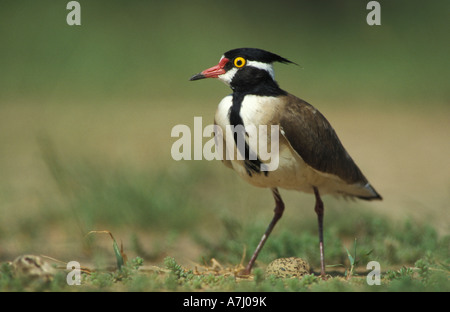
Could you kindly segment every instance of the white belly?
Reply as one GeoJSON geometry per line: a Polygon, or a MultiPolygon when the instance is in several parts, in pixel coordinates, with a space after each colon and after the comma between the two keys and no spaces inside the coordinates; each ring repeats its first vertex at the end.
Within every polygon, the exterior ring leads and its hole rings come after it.
{"type": "MultiPolygon", "coordinates": [[[[279,143],[278,164],[277,169],[270,171],[265,176],[264,172],[258,173],[254,173],[250,176],[245,168],[243,160],[238,160],[235,144],[224,145],[231,159],[224,162],[233,168],[243,179],[255,186],[272,188],[277,187],[299,190],[307,192],[312,192],[312,185],[310,180],[314,180],[313,175],[316,175],[315,171],[305,164],[303,160],[291,147],[284,136],[282,130],[279,133],[279,143]]],[[[278,99],[274,97],[264,97],[252,95],[246,95],[242,103],[240,114],[246,128],[251,127],[258,129],[260,125],[272,125],[272,119],[277,113],[277,103],[278,99]]],[[[226,143],[226,126],[230,127],[229,112],[232,105],[232,96],[230,95],[222,100],[218,107],[215,118],[217,125],[221,127],[226,143]]],[[[269,163],[270,161],[261,160],[264,163],[269,163]]],[[[270,141],[270,128],[268,137],[270,141]]],[[[234,142],[232,139],[228,142],[234,142]]]]}

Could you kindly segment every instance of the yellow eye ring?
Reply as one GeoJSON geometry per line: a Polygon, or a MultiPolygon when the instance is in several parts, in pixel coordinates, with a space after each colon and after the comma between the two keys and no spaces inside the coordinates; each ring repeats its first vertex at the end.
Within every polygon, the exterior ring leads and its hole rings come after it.
{"type": "Polygon", "coordinates": [[[238,57],[234,59],[234,66],[238,68],[242,68],[246,64],[246,60],[242,57],[238,57]]]}

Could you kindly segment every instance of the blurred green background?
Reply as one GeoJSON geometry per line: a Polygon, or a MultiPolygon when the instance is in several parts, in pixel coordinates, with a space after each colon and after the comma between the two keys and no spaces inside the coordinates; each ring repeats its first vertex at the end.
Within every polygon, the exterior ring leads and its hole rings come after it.
{"type": "MultiPolygon", "coordinates": [[[[410,220],[419,227],[428,223],[439,236],[449,234],[450,167],[449,162],[450,88],[449,1],[381,1],[381,26],[367,26],[367,1],[80,1],[82,26],[67,26],[67,1],[44,1],[2,0],[0,4],[0,260],[9,260],[22,253],[45,254],[66,261],[88,257],[84,235],[91,230],[110,230],[133,253],[155,262],[169,254],[196,261],[208,251],[210,256],[219,256],[223,243],[234,239],[238,248],[252,250],[273,213],[270,191],[252,188],[218,162],[198,161],[174,161],[170,155],[172,127],[178,124],[192,125],[194,116],[204,116],[204,125],[212,123],[215,109],[221,98],[232,91],[218,81],[188,82],[190,76],[216,64],[225,51],[239,47],[259,47],[281,55],[301,65],[275,65],[276,77],[282,88],[312,103],[330,120],[349,152],[385,200],[378,203],[347,202],[326,197],[326,226],[330,246],[338,236],[344,244],[365,233],[364,227],[377,230],[377,222],[368,224],[360,221],[373,218],[371,214],[399,222],[410,220]]],[[[286,216],[274,233],[280,239],[305,232],[316,235],[312,196],[291,192],[282,192],[287,207],[286,216]]],[[[99,239],[95,247],[104,245],[110,250],[110,241],[99,239]]],[[[398,256],[391,263],[402,263],[402,256],[398,256]]],[[[415,255],[403,259],[413,263],[415,255]]],[[[309,244],[316,249],[315,237],[309,244]]]]}

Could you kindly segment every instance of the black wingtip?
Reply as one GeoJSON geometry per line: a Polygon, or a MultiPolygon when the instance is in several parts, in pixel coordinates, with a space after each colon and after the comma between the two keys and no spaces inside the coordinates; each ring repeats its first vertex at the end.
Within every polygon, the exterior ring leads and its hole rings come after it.
{"type": "Polygon", "coordinates": [[[360,199],[369,201],[372,200],[383,200],[383,198],[378,194],[374,196],[356,196],[360,199]]]}
{"type": "Polygon", "coordinates": [[[368,183],[365,185],[365,189],[369,190],[372,194],[371,196],[358,196],[358,198],[365,200],[381,200],[383,199],[381,195],[368,183]]]}

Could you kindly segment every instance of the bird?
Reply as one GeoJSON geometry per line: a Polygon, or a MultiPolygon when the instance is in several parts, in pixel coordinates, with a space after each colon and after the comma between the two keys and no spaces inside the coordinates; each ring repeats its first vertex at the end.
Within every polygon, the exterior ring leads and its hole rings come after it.
{"type": "Polygon", "coordinates": [[[259,48],[237,48],[225,52],[221,57],[218,64],[192,76],[190,81],[208,78],[216,78],[230,87],[233,92],[221,100],[215,113],[214,124],[223,134],[222,138],[224,146],[222,161],[226,166],[236,171],[239,176],[249,183],[257,187],[267,188],[271,190],[275,203],[273,217],[249,261],[241,275],[249,275],[259,254],[273,229],[283,214],[285,206],[278,189],[294,190],[315,195],[314,209],[317,216],[319,241],[320,267],[322,279],[326,277],[323,232],[324,206],[321,196],[329,194],[341,197],[368,200],[382,200],[381,196],[368,181],[344,147],[330,123],[319,110],[307,102],[280,88],[274,77],[274,63],[291,64],[295,63],[277,54],[259,48]],[[266,161],[250,146],[249,136],[245,129],[251,126],[278,126],[278,166],[273,170],[261,170],[266,161]],[[231,126],[240,127],[245,130],[227,134],[233,136],[233,140],[227,140],[226,128],[231,126]],[[237,149],[243,157],[225,157],[227,153],[236,153],[237,149]],[[239,139],[243,139],[245,143],[244,148],[239,148],[239,139]]]}

